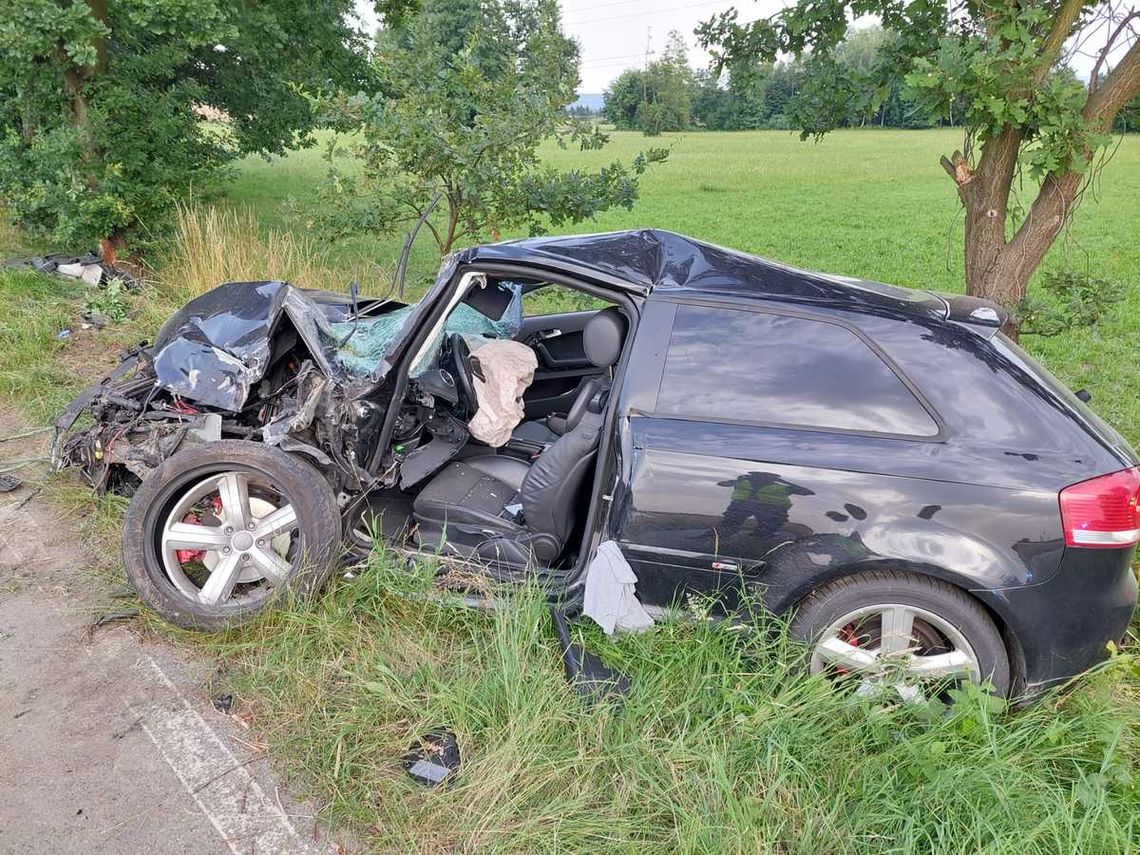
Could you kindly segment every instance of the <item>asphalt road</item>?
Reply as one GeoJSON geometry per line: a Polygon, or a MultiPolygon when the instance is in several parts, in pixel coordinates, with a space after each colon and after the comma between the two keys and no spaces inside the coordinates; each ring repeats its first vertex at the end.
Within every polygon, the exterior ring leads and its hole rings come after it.
{"type": "Polygon", "coordinates": [[[0,496],[0,854],[109,853],[116,855],[232,855],[299,855],[345,851],[316,832],[312,809],[291,800],[271,770],[252,733],[213,706],[205,691],[211,663],[197,662],[162,644],[146,641],[124,625],[90,631],[92,620],[111,603],[76,566],[85,552],[66,522],[39,498],[17,509],[26,489],[0,496]]]}

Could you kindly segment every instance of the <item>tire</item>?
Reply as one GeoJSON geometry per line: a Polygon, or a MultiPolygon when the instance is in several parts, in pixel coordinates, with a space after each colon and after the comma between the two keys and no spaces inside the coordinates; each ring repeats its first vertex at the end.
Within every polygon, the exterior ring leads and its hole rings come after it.
{"type": "Polygon", "coordinates": [[[941,673],[937,679],[988,680],[1001,697],[1008,697],[1011,686],[1010,659],[1000,633],[983,606],[963,591],[934,578],[918,574],[892,571],[872,571],[838,579],[809,594],[797,607],[789,629],[793,638],[810,646],[812,670],[862,674],[860,658],[853,664],[844,657],[842,632],[846,631],[857,656],[880,655],[884,637],[900,635],[887,630],[895,615],[910,613],[914,625],[905,644],[907,661],[919,663],[912,672],[920,674],[924,666],[935,661],[922,656],[943,655],[943,661],[950,662],[948,655],[960,649],[960,659],[972,658],[970,665],[960,664],[960,673],[953,677],[941,673]],[[938,635],[945,643],[923,647],[922,639],[938,635]],[[880,625],[877,651],[873,636],[876,611],[880,625]],[[869,622],[870,628],[861,649],[858,634],[869,622]],[[838,644],[838,651],[824,643],[829,639],[838,644]],[[836,626],[843,626],[835,636],[831,635],[836,626]]]}
{"type": "Polygon", "coordinates": [[[186,447],[163,462],[142,482],[131,501],[124,522],[123,555],[127,578],[144,602],[171,623],[187,629],[214,632],[232,628],[265,611],[285,595],[306,597],[318,592],[337,567],[341,549],[341,519],[335,496],[327,480],[311,465],[280,450],[254,442],[226,440],[186,447]],[[210,548],[178,548],[180,539],[186,539],[191,547],[208,539],[210,548]],[[208,585],[215,570],[221,571],[214,586],[208,585]],[[198,510],[182,511],[192,501],[198,510]],[[221,497],[234,496],[232,504],[221,497]]]}

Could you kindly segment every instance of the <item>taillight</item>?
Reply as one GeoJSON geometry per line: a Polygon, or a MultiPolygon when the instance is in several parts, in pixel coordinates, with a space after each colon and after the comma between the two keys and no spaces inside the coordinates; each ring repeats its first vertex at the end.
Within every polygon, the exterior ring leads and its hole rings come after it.
{"type": "Polygon", "coordinates": [[[1061,515],[1066,545],[1075,547],[1120,548],[1140,543],[1140,466],[1128,469],[1095,478],[1064,488],[1059,494],[1061,515]]]}

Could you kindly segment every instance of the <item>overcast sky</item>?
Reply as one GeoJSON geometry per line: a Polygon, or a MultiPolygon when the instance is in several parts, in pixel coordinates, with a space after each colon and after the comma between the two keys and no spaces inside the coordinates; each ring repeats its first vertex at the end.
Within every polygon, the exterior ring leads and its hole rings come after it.
{"type": "MultiPolygon", "coordinates": [[[[623,69],[639,67],[644,63],[647,47],[652,57],[662,49],[671,30],[679,31],[689,47],[690,62],[696,68],[706,67],[710,57],[696,46],[693,31],[699,23],[733,6],[738,8],[740,21],[749,21],[772,14],[789,3],[783,0],[654,0],[560,0],[564,31],[578,40],[581,50],[581,93],[601,93],[623,69]]],[[[1069,60],[1080,76],[1088,78],[1094,59],[1078,53],[1069,60]]],[[[358,13],[367,27],[374,28],[376,19],[370,0],[357,0],[358,13]]],[[[1101,33],[1096,32],[1088,42],[1095,46],[1101,33]]],[[[1124,52],[1118,49],[1115,59],[1124,52]]]]}
{"type": "Polygon", "coordinates": [[[601,93],[622,70],[643,65],[647,47],[652,52],[661,51],[671,30],[678,30],[690,48],[690,63],[697,68],[706,67],[710,57],[696,46],[693,31],[699,23],[735,5],[739,9],[741,21],[750,21],[778,10],[785,4],[779,0],[739,0],[735,3],[724,0],[656,0],[561,0],[564,31],[578,40],[581,48],[581,93],[601,93]]]}

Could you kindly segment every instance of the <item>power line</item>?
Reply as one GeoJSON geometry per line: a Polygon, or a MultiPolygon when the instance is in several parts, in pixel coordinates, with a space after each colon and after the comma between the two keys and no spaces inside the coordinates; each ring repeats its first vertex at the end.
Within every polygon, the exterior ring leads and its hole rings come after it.
{"type": "Polygon", "coordinates": [[[601,8],[625,5],[632,3],[641,3],[645,0],[610,0],[610,2],[605,2],[578,8],[573,11],[576,13],[590,11],[601,8]]]}
{"type": "MultiPolygon", "coordinates": [[[[645,55],[640,52],[632,54],[603,57],[599,57],[581,61],[579,65],[591,65],[613,61],[620,61],[632,59],[640,59],[645,55]]],[[[656,53],[654,50],[649,53],[652,55],[656,53]]]]}
{"type": "Polygon", "coordinates": [[[663,13],[715,6],[730,6],[728,0],[713,0],[713,2],[691,3],[673,7],[663,8],[657,8],[599,18],[574,21],[563,21],[564,26],[579,26],[590,24],[648,15],[654,15],[663,13]]]}

